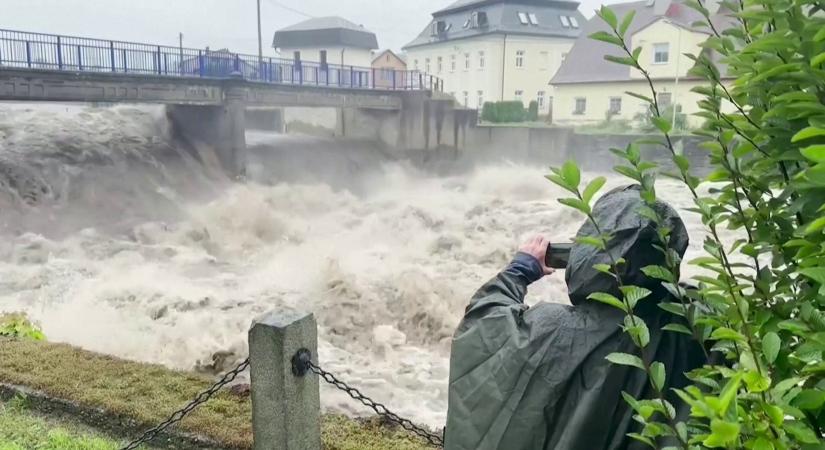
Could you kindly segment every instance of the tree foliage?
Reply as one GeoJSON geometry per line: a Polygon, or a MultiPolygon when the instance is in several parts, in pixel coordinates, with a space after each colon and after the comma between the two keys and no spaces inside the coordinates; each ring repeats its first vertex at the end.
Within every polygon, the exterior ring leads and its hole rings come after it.
{"type": "MultiPolygon", "coordinates": [[[[705,273],[692,278],[697,290],[686,291],[677,283],[679,258],[660,247],[667,264],[644,268],[647,275],[661,280],[675,300],[658,306],[685,318],[689,326],[669,325],[665,331],[688,334],[722,362],[708,364],[687,374],[693,384],[675,393],[690,407],[690,416],[685,422],[676,417],[659,390],[668,376],[666,368],[645,352],[649,329],[632,311],[646,293],[633,286],[621,286],[622,298],[599,294],[592,298],[626,312],[625,329],[638,347],[638,354],[611,354],[607,359],[645,371],[658,397],[650,400],[624,395],[643,431],[630,436],[654,448],[713,448],[761,450],[825,448],[825,360],[825,174],[825,5],[813,0],[747,0],[722,2],[737,24],[721,31],[702,0],[686,0],[704,19],[698,24],[711,34],[700,54],[687,56],[695,63],[689,74],[705,81],[693,91],[701,96],[698,115],[706,124],[698,131],[714,170],[704,181],[715,182],[712,192],[700,189],[701,180],[692,174],[689,161],[675,150],[671,118],[659,103],[652,78],[639,61],[640,49],[629,49],[627,31],[634,15],[619,17],[606,6],[597,13],[610,29],[590,36],[620,48],[623,56],[607,58],[641,73],[651,90],[633,95],[649,103],[651,126],[660,132],[659,147],[671,156],[676,172],[664,173],[653,163],[641,160],[637,144],[612,151],[622,159],[616,171],[642,185],[642,198],[651,205],[656,199],[655,180],[659,174],[679,179],[694,201],[692,212],[700,216],[708,235],[702,244],[705,255],[691,262],[705,273]],[[735,229],[741,237],[730,243],[719,238],[721,229],[735,229]]],[[[598,226],[590,212],[591,202],[604,181],[599,178],[582,190],[579,169],[570,161],[547,176],[573,195],[559,201],[584,213],[598,226]]],[[[596,268],[619,277],[621,261],[613,261],[612,266],[596,268]]],[[[604,248],[609,236],[582,243],[604,248]]],[[[659,229],[660,242],[667,242],[669,229],[659,229]]],[[[658,221],[652,208],[645,214],[658,221]]]]}

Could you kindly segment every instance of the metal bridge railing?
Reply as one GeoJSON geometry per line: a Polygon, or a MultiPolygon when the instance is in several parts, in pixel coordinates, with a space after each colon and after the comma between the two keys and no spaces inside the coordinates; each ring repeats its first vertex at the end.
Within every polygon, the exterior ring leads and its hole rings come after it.
{"type": "Polygon", "coordinates": [[[241,77],[249,81],[344,88],[387,90],[443,90],[443,84],[440,79],[416,70],[374,69],[370,67],[349,66],[240,54],[224,50],[209,50],[79,37],[44,34],[0,29],[0,68],[20,68],[56,71],[89,72],[151,76],[211,78],[222,79],[241,77]]]}

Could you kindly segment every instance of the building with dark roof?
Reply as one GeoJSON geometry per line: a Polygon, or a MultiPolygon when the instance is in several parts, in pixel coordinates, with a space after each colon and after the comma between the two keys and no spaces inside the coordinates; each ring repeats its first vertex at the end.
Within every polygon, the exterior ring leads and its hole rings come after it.
{"type": "Polygon", "coordinates": [[[433,13],[432,19],[418,36],[405,46],[408,68],[419,70],[443,79],[445,92],[451,93],[466,107],[480,108],[485,101],[520,100],[526,104],[533,100],[539,101],[541,112],[547,112],[552,91],[547,81],[559,67],[563,58],[581,32],[581,28],[586,21],[578,10],[578,2],[549,0],[459,0],[433,13]]]}
{"type": "MultiPolygon", "coordinates": [[[[650,96],[649,86],[638,72],[630,67],[604,60],[605,55],[624,56],[620,49],[610,44],[588,38],[594,32],[608,30],[607,26],[598,16],[594,16],[585,25],[581,36],[573,46],[563,64],[550,80],[555,92],[553,111],[554,123],[575,125],[601,122],[608,118],[632,120],[647,109],[645,102],[625,93],[628,91],[650,96]]],[[[704,20],[700,14],[678,0],[646,0],[609,5],[619,18],[635,10],[634,20],[627,32],[631,48],[641,47],[640,61],[655,81],[662,104],[677,104],[686,115],[698,111],[698,95],[689,91],[701,82],[688,74],[694,63],[685,54],[698,54],[704,50],[700,46],[709,36],[708,28],[694,27],[695,23],[704,20]]],[[[712,18],[717,29],[725,29],[733,23],[724,9],[720,10],[718,2],[704,2],[714,14],[712,18]]]]}
{"type": "Polygon", "coordinates": [[[282,58],[297,59],[296,60],[370,68],[372,60],[372,51],[378,48],[378,42],[375,34],[361,26],[340,17],[323,17],[310,19],[282,29],[275,32],[272,45],[280,54],[282,58]]]}

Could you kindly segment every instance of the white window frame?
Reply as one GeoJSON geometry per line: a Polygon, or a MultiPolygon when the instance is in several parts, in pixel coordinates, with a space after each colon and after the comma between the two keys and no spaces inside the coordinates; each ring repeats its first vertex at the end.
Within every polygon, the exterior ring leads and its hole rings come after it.
{"type": "Polygon", "coordinates": [[[571,26],[568,16],[562,15],[560,15],[559,18],[561,23],[564,28],[570,28],[571,26]]]}
{"type": "Polygon", "coordinates": [[[668,64],[670,61],[670,43],[653,43],[653,53],[652,64],[661,65],[668,64]],[[662,61],[657,61],[659,54],[664,54],[666,58],[662,61]],[[658,48],[665,47],[665,52],[660,52],[658,48]]]}
{"type": "Polygon", "coordinates": [[[464,53],[465,59],[465,65],[464,70],[466,71],[470,70],[471,66],[471,54],[469,53],[464,53]]]}
{"type": "Polygon", "coordinates": [[[548,51],[541,51],[540,53],[539,64],[539,69],[540,71],[544,71],[549,70],[550,62],[550,52],[548,51]]]}
{"type": "Polygon", "coordinates": [[[528,13],[528,17],[531,24],[536,26],[539,25],[538,19],[536,14],[531,12],[532,13],[528,13]]]}
{"type": "Polygon", "coordinates": [[[485,67],[485,51],[481,49],[478,53],[479,59],[479,70],[483,70],[485,67]]]}
{"type": "Polygon", "coordinates": [[[414,70],[418,71],[419,69],[419,61],[418,59],[414,59],[414,70]]]}
{"type": "Polygon", "coordinates": [[[525,67],[525,51],[523,50],[517,50],[516,52],[515,67],[520,69],[525,67]]]}
{"type": "Polygon", "coordinates": [[[463,91],[463,100],[464,100],[463,104],[466,109],[469,105],[469,91],[463,91]]]}
{"type": "Polygon", "coordinates": [[[537,96],[537,101],[538,107],[540,111],[544,111],[545,103],[545,99],[546,91],[538,91],[537,96]]]}
{"type": "Polygon", "coordinates": [[[484,92],[480,90],[478,91],[477,92],[477,108],[479,109],[483,108],[484,102],[484,92]]]}
{"type": "Polygon", "coordinates": [[[524,12],[517,12],[519,20],[522,25],[529,25],[529,21],[528,14],[524,12]]]}
{"type": "Polygon", "coordinates": [[[568,16],[568,19],[572,27],[572,28],[577,29],[580,27],[579,24],[578,20],[574,17],[572,16],[568,16]]]}
{"type": "Polygon", "coordinates": [[[450,72],[455,72],[457,63],[456,62],[456,55],[452,53],[451,58],[450,72]]]}
{"type": "Polygon", "coordinates": [[[614,96],[609,98],[609,101],[608,110],[611,115],[616,115],[621,114],[622,108],[622,97],[618,96],[614,96]],[[614,109],[613,107],[614,101],[618,101],[618,108],[614,109]]]}
{"type": "Polygon", "coordinates": [[[587,101],[586,97],[575,97],[574,102],[574,107],[573,114],[576,115],[584,115],[586,114],[587,106],[587,101]],[[579,109],[579,104],[580,100],[582,102],[583,108],[579,109]]]}
{"type": "Polygon", "coordinates": [[[523,102],[524,91],[522,90],[516,90],[514,93],[514,95],[515,101],[519,101],[523,102]]]}
{"type": "Polygon", "coordinates": [[[443,72],[443,58],[442,56],[438,56],[437,59],[437,73],[440,74],[443,72]]]}
{"type": "Polygon", "coordinates": [[[431,59],[429,58],[425,58],[425,73],[429,74],[433,73],[431,71],[431,59]]]}

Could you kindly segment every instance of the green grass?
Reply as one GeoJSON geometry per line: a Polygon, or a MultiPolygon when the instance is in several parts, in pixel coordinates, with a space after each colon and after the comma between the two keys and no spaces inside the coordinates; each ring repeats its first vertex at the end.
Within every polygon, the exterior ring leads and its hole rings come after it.
{"type": "Polygon", "coordinates": [[[119,448],[119,443],[109,438],[82,427],[55,421],[36,414],[28,410],[23,401],[0,402],[0,450],[28,450],[32,449],[45,450],[115,450],[119,448]]]}
{"type": "MultiPolygon", "coordinates": [[[[195,374],[170,370],[161,366],[138,363],[85,351],[63,344],[0,338],[0,382],[24,386],[41,391],[51,396],[75,402],[87,408],[101,408],[108,412],[135,420],[141,429],[154,425],[188,402],[198,393],[211,385],[212,380],[195,374]]],[[[251,419],[251,404],[248,396],[236,396],[224,390],[211,400],[198,408],[178,425],[181,430],[210,438],[229,448],[251,449],[252,440],[251,419]]],[[[428,448],[423,442],[398,429],[383,426],[377,421],[358,421],[335,415],[325,415],[322,419],[322,439],[326,450],[376,450],[380,449],[421,450],[428,448]]]]}

